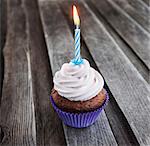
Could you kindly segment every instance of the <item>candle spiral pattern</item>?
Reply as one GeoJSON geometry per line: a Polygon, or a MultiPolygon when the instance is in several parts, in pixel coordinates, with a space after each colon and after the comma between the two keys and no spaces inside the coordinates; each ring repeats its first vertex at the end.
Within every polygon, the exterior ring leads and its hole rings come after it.
{"type": "Polygon", "coordinates": [[[85,101],[90,99],[96,96],[102,89],[104,85],[104,81],[102,77],[96,70],[91,67],[90,66],[89,62],[85,59],[83,59],[83,64],[77,65],[73,64],[72,62],[63,64],[63,65],[60,71],[57,71],[54,77],[54,88],[59,94],[60,95],[72,101],[85,101]]]}
{"type": "Polygon", "coordinates": [[[80,53],[80,29],[76,28],[78,29],[75,29],[75,62],[78,62],[76,63],[81,62],[80,53]]]}

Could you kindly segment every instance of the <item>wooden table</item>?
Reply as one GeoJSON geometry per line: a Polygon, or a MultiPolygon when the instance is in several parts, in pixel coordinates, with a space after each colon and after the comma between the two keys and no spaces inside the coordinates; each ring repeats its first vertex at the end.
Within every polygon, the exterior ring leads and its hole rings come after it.
{"type": "Polygon", "coordinates": [[[1,52],[2,53],[0,75],[2,88],[0,103],[0,142],[2,146],[62,146],[66,145],[71,146],[113,146],[117,145],[124,146],[150,146],[150,33],[150,26],[149,19],[150,9],[148,0],[99,0],[70,1],[31,0],[9,0],[0,2],[3,12],[1,40],[1,52]],[[52,107],[49,100],[50,92],[53,86],[53,76],[57,70],[59,70],[62,64],[69,61],[74,55],[73,23],[72,21],[71,10],[73,2],[79,7],[81,22],[82,48],[81,52],[83,57],[88,59],[92,66],[102,74],[105,80],[105,89],[109,92],[110,100],[106,108],[101,114],[95,124],[87,128],[81,129],[77,129],[66,126],[62,124],[52,107]]]}

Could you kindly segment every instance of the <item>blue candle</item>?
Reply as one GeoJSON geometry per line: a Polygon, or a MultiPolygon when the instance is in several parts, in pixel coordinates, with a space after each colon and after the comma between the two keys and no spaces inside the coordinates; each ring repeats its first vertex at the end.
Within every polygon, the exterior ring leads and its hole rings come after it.
{"type": "Polygon", "coordinates": [[[79,16],[77,11],[76,6],[73,6],[73,16],[74,24],[76,25],[75,34],[75,58],[73,59],[73,63],[77,65],[84,63],[83,62],[83,61],[80,54],[80,30],[79,25],[80,27],[80,21],[79,16]]]}
{"type": "Polygon", "coordinates": [[[80,62],[80,29],[77,27],[75,30],[75,58],[76,62],[80,62]]]}

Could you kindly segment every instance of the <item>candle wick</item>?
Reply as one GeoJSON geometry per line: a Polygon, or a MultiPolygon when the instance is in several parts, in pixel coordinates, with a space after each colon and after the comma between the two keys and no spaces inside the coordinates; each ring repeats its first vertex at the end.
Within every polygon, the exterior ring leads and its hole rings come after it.
{"type": "Polygon", "coordinates": [[[79,29],[79,25],[76,25],[76,29],[79,29]]]}

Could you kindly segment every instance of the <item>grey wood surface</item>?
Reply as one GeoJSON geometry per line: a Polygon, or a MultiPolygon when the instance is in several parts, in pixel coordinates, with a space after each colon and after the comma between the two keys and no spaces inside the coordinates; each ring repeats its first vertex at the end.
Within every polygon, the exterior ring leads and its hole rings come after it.
{"type": "MultiPolygon", "coordinates": [[[[130,60],[132,63],[143,77],[149,84],[150,82],[150,78],[149,80],[150,74],[149,76],[150,72],[150,71],[140,58],[136,55],[129,45],[119,36],[115,29],[111,26],[107,20],[107,19],[104,18],[95,7],[91,1],[86,1],[88,5],[93,12],[98,18],[105,27],[109,33],[114,39],[115,41],[119,46],[125,54],[130,60]]],[[[140,9],[139,10],[140,12],[140,9]]]]}
{"type": "MultiPolygon", "coordinates": [[[[106,105],[105,111],[107,112],[105,112],[109,121],[109,123],[112,129],[114,135],[119,146],[120,145],[127,145],[129,146],[138,145],[138,143],[135,136],[134,135],[126,119],[117,104],[114,98],[109,90],[109,89],[105,82],[104,88],[109,92],[110,99],[107,106],[106,105]]],[[[72,8],[71,6],[75,3],[73,2],[64,2],[60,5],[64,15],[68,21],[68,25],[69,25],[71,30],[72,30],[73,24],[71,23],[72,21],[72,16],[70,16],[71,8],[72,8]]],[[[92,67],[99,71],[98,67],[96,66],[95,62],[90,53],[86,44],[85,43],[84,39],[81,40],[82,44],[82,48],[81,49],[82,53],[82,57],[85,58],[89,60],[92,67]]],[[[119,46],[121,43],[121,47],[124,47],[120,41],[119,39],[119,46]]],[[[116,38],[118,43],[118,36],[117,38],[115,34],[115,40],[116,38]]],[[[78,9],[80,9],[80,5],[78,3],[78,9]]],[[[103,20],[99,17],[98,17],[101,21],[103,20]]],[[[106,22],[104,25],[105,25],[106,28],[106,22]]],[[[87,15],[86,17],[88,17],[87,15]]],[[[103,21],[104,23],[104,19],[103,21]]],[[[92,10],[93,12],[93,9],[92,10]]]]}
{"type": "MultiPolygon", "coordinates": [[[[74,50],[73,44],[74,42],[72,36],[71,38],[71,33],[65,19],[65,17],[63,17],[62,13],[58,7],[57,4],[48,2],[44,2],[40,1],[39,4],[40,4],[40,8],[43,25],[46,41],[49,53],[50,60],[52,68],[53,76],[56,71],[60,69],[61,65],[65,62],[69,62],[70,58],[71,60],[73,56],[73,48],[74,50]]],[[[71,128],[67,126],[63,125],[67,144],[72,146],[75,145],[75,146],[82,145],[90,146],[93,145],[97,146],[102,145],[117,145],[116,141],[110,128],[109,123],[105,114],[104,111],[103,111],[100,117],[96,123],[92,126],[88,128],[80,129],[71,128]]]]}
{"type": "Polygon", "coordinates": [[[1,101],[2,88],[3,78],[3,63],[4,65],[3,58],[3,48],[5,44],[6,32],[6,19],[7,21],[6,14],[6,1],[0,1],[0,11],[1,9],[0,14],[0,23],[1,21],[0,26],[0,103],[1,101]]]}
{"type": "Polygon", "coordinates": [[[149,135],[150,127],[150,114],[149,116],[150,108],[150,103],[149,99],[150,94],[150,90],[149,86],[137,71],[135,68],[121,50],[118,46],[114,40],[106,30],[105,28],[92,12],[93,11],[87,11],[88,7],[87,4],[84,4],[85,8],[80,6],[81,20],[84,19],[82,22],[82,34],[85,41],[96,63],[104,77],[110,89],[118,104],[125,116],[133,131],[137,138],[138,142],[142,145],[150,145],[150,133],[149,135]],[[92,21],[92,26],[91,24],[92,21]]]}
{"type": "Polygon", "coordinates": [[[149,6],[150,6],[150,0],[142,0],[143,2],[149,6]]]}
{"type": "Polygon", "coordinates": [[[7,12],[6,7],[7,1],[0,1],[0,11],[1,9],[0,14],[0,23],[1,21],[0,26],[0,35],[1,33],[0,38],[0,48],[3,48],[5,43],[6,33],[6,29],[7,25],[6,27],[7,16],[7,12]]]}
{"type": "Polygon", "coordinates": [[[99,11],[108,21],[119,34],[128,44],[139,57],[145,64],[148,68],[149,70],[150,68],[150,49],[149,45],[150,41],[150,36],[148,32],[140,25],[126,13],[116,4],[113,1],[109,0],[102,0],[100,1],[95,0],[91,1],[95,4],[95,6],[99,11]]]}
{"type": "MultiPolygon", "coordinates": [[[[4,51],[4,77],[2,95],[2,99],[0,96],[0,145],[5,146],[63,146],[67,145],[72,146],[94,146],[121,145],[136,146],[140,145],[145,146],[150,146],[150,86],[148,83],[150,80],[150,52],[149,19],[149,0],[99,0],[66,1],[50,0],[8,0],[6,1],[0,1],[0,7],[3,3],[2,12],[2,23],[0,30],[2,26],[0,52],[4,51]],[[78,129],[72,128],[62,124],[52,107],[49,99],[50,93],[53,86],[53,76],[60,68],[64,62],[69,62],[74,56],[73,26],[71,8],[72,2],[78,5],[81,21],[81,41],[82,47],[81,51],[83,56],[88,59],[93,67],[102,73],[105,80],[105,87],[109,92],[111,98],[107,107],[101,114],[96,123],[88,128],[78,129]]],[[[0,68],[0,73],[2,72],[2,68],[0,68]]],[[[2,73],[0,78],[3,79],[2,73]]],[[[2,63],[0,57],[0,64],[2,63]]]]}
{"type": "Polygon", "coordinates": [[[143,28],[147,30],[149,33],[150,31],[150,10],[147,5],[144,5],[141,0],[123,0],[125,1],[119,0],[112,0],[117,4],[126,12],[135,20],[140,24],[141,24],[143,28]]]}
{"type": "Polygon", "coordinates": [[[50,103],[49,96],[50,98],[50,94],[52,87],[52,75],[50,67],[48,55],[44,37],[43,30],[40,17],[38,6],[38,4],[36,0],[31,0],[33,1],[25,1],[26,13],[29,30],[29,42],[31,61],[32,82],[33,88],[33,95],[35,107],[36,123],[36,141],[37,145],[42,146],[62,146],[66,145],[63,129],[61,122],[58,118],[57,114],[54,111],[50,103]]]}
{"type": "Polygon", "coordinates": [[[39,15],[38,8],[37,4],[35,0],[30,1],[20,0],[13,0],[15,1],[8,0],[8,27],[6,45],[4,49],[5,63],[5,75],[4,79],[2,100],[1,104],[0,113],[0,145],[5,146],[17,146],[52,145],[50,146],[66,145],[62,127],[61,123],[50,104],[49,98],[50,94],[50,90],[52,87],[52,77],[49,65],[49,61],[46,48],[39,15]]]}
{"type": "MultiPolygon", "coordinates": [[[[2,90],[1,92],[2,88],[2,71],[3,73],[2,64],[2,47],[3,49],[2,44],[2,35],[0,35],[0,101],[1,101],[1,94],[2,90]]],[[[0,23],[0,34],[2,33],[2,23],[0,23]]],[[[0,0],[0,10],[2,7],[2,3],[0,0]]],[[[0,15],[0,22],[2,22],[1,12],[0,15]]]]}
{"type": "Polygon", "coordinates": [[[36,144],[35,118],[34,107],[32,93],[32,85],[31,78],[32,80],[31,71],[30,60],[30,56],[27,44],[27,39],[25,17],[24,7],[22,5],[22,1],[14,0],[15,1],[8,0],[8,27],[6,44],[4,49],[5,69],[5,73],[3,87],[3,92],[0,111],[1,118],[0,120],[0,124],[2,128],[3,133],[3,137],[1,145],[4,146],[11,145],[9,146],[24,145],[28,145],[35,146],[36,144]]]}

